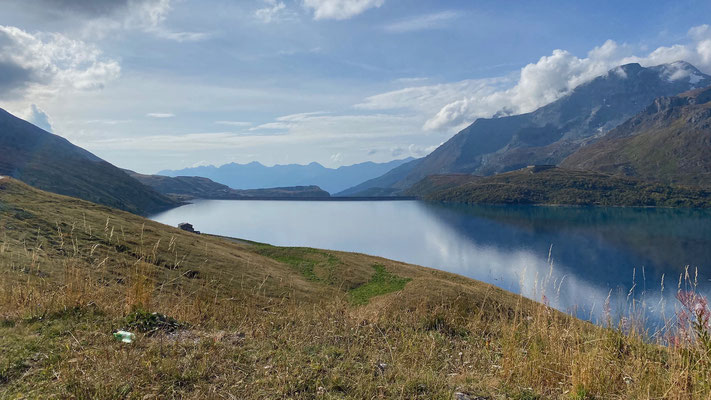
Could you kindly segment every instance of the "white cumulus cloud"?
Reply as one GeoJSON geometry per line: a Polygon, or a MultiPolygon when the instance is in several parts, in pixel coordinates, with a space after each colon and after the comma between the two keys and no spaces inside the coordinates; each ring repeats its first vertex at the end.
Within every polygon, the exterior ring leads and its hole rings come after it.
{"type": "Polygon", "coordinates": [[[5,97],[20,97],[29,93],[36,95],[51,94],[67,89],[86,90],[100,89],[108,82],[117,78],[120,74],[119,62],[103,56],[99,49],[82,41],[70,39],[58,33],[28,33],[16,27],[0,25],[0,88],[4,89],[0,96],[5,97]]]}
{"type": "MultiPolygon", "coordinates": [[[[707,24],[690,29],[688,43],[658,48],[641,56],[634,54],[639,48],[609,40],[588,52],[587,57],[578,57],[568,51],[559,49],[533,63],[524,66],[517,74],[499,77],[442,84],[410,87],[369,97],[355,107],[360,109],[377,110],[409,109],[428,116],[422,127],[428,131],[451,131],[463,128],[478,118],[489,117],[499,114],[517,114],[529,112],[556,100],[569,93],[576,87],[606,73],[617,66],[635,62],[645,66],[651,66],[685,60],[706,73],[711,73],[711,29],[707,24]]],[[[668,72],[670,80],[688,76],[689,71],[672,67],[668,72]]]]}
{"type": "Polygon", "coordinates": [[[286,6],[284,2],[273,0],[264,0],[266,6],[255,11],[255,17],[261,21],[265,23],[269,23],[273,21],[278,20],[281,14],[285,12],[286,6]]]}
{"type": "Polygon", "coordinates": [[[53,129],[51,119],[47,113],[35,104],[31,104],[28,110],[21,117],[27,121],[42,129],[49,132],[53,132],[53,129]]]}
{"type": "Polygon", "coordinates": [[[166,27],[166,20],[173,7],[175,0],[115,0],[122,5],[106,9],[105,12],[94,15],[86,22],[85,35],[90,37],[99,36],[105,36],[112,32],[119,30],[136,30],[155,35],[163,39],[181,42],[191,42],[203,40],[210,37],[210,33],[174,30],[166,27]]]}
{"type": "Polygon", "coordinates": [[[314,11],[314,19],[318,20],[325,19],[345,20],[351,18],[364,12],[369,9],[381,7],[386,0],[304,0],[303,6],[314,11]]]}

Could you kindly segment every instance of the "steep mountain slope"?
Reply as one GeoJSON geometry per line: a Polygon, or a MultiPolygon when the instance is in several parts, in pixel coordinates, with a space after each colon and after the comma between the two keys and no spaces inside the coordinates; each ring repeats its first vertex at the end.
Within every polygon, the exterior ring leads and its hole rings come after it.
{"type": "Polygon", "coordinates": [[[170,177],[158,175],[145,175],[130,171],[126,171],[131,177],[161,193],[177,200],[204,199],[234,199],[273,198],[327,198],[331,195],[317,186],[303,186],[242,190],[232,189],[227,186],[213,181],[207,178],[182,176],[176,177],[170,177]]]}
{"type": "Polygon", "coordinates": [[[336,193],[336,196],[352,196],[385,195],[395,195],[401,190],[393,187],[397,182],[407,177],[411,172],[423,159],[415,159],[401,165],[391,170],[383,175],[364,182],[340,192],[336,193]]]}
{"type": "Polygon", "coordinates": [[[129,176],[122,170],[71,143],[65,139],[47,132],[0,109],[0,175],[7,175],[18,179],[38,188],[56,193],[75,197],[140,214],[145,214],[159,211],[178,205],[175,201],[160,194],[129,176]]]}
{"type": "Polygon", "coordinates": [[[412,160],[410,158],[384,163],[366,162],[349,166],[344,166],[334,169],[325,167],[315,162],[305,165],[292,164],[288,165],[277,165],[270,167],[265,166],[257,162],[242,164],[231,163],[219,167],[211,166],[196,167],[179,170],[168,170],[159,172],[159,175],[174,176],[199,176],[208,178],[236,189],[253,189],[273,187],[301,186],[316,185],[330,193],[336,193],[370,179],[378,177],[399,166],[412,160]]]}
{"type": "Polygon", "coordinates": [[[661,182],[711,187],[711,87],[685,93],[675,97],[665,97],[657,99],[647,109],[610,132],[597,142],[584,147],[564,160],[561,165],[567,168],[599,171],[612,174],[632,176],[661,182]]]}
{"type": "Polygon", "coordinates": [[[531,113],[506,117],[478,119],[426,157],[404,178],[395,183],[393,187],[403,189],[412,185],[428,175],[446,173],[470,173],[486,175],[513,170],[534,164],[557,164],[584,144],[595,140],[624,121],[641,111],[657,97],[674,95],[699,87],[711,85],[711,77],[702,73],[685,61],[646,68],[633,64],[623,65],[574,89],[571,93],[558,100],[531,113]]]}

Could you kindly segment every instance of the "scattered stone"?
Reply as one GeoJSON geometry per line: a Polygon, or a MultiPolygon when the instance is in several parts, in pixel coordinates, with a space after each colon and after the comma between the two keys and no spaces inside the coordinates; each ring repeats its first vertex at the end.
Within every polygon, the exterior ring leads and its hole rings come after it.
{"type": "Polygon", "coordinates": [[[178,224],[178,228],[185,231],[197,234],[200,234],[200,231],[198,231],[194,230],[194,228],[192,224],[185,222],[183,223],[178,224]]]}

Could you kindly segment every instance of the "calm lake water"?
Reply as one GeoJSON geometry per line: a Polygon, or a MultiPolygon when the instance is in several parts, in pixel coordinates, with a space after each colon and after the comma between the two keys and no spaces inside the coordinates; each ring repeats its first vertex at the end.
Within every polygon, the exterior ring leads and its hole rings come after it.
{"type": "Polygon", "coordinates": [[[154,220],[174,226],[181,222],[189,222],[202,232],[241,238],[283,246],[303,246],[365,253],[444,270],[487,282],[540,301],[544,298],[554,307],[597,322],[603,317],[606,299],[609,295],[613,318],[631,309],[644,310],[649,321],[658,321],[663,312],[669,317],[677,306],[675,298],[680,277],[688,266],[690,278],[698,280],[698,291],[709,294],[711,283],[711,211],[697,210],[507,206],[449,206],[410,201],[234,201],[207,200],[184,206],[153,216],[154,220]]]}

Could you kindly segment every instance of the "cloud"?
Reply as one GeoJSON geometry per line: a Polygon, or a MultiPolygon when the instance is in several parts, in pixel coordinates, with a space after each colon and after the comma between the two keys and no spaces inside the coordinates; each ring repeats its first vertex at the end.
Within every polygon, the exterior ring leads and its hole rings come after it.
{"type": "Polygon", "coordinates": [[[0,25],[0,90],[0,97],[15,98],[31,93],[35,95],[46,95],[69,89],[82,90],[91,90],[103,88],[106,83],[117,78],[120,74],[120,67],[117,61],[102,56],[102,52],[95,47],[81,41],[70,39],[58,33],[41,33],[31,34],[15,27],[0,25]]]}
{"type": "Polygon", "coordinates": [[[31,104],[28,110],[25,114],[23,118],[27,121],[44,130],[49,132],[53,132],[52,124],[49,115],[35,104],[31,104]]]}
{"type": "Polygon", "coordinates": [[[404,78],[399,78],[394,80],[395,83],[402,84],[407,84],[422,83],[427,81],[431,78],[425,77],[408,77],[404,78]]]}
{"type": "Polygon", "coordinates": [[[269,23],[276,20],[280,19],[280,17],[284,12],[287,6],[283,2],[275,0],[264,0],[264,3],[266,3],[266,7],[255,10],[255,17],[261,21],[265,23],[269,23]]]}
{"type": "Polygon", "coordinates": [[[49,0],[42,0],[51,6],[57,12],[73,15],[77,13],[85,17],[84,36],[89,37],[104,37],[117,30],[140,31],[151,34],[163,39],[181,42],[190,42],[203,40],[210,37],[211,33],[201,32],[178,31],[168,28],[165,24],[168,15],[172,10],[175,0],[102,0],[98,1],[86,0],[61,0],[57,3],[49,0]]]}
{"type": "Polygon", "coordinates": [[[97,17],[101,16],[112,15],[118,11],[127,9],[129,4],[135,2],[130,0],[39,0],[43,11],[52,14],[79,14],[92,17],[97,17]]]}
{"type": "Polygon", "coordinates": [[[275,120],[285,122],[296,122],[306,120],[319,115],[328,114],[327,112],[321,111],[314,112],[310,112],[293,114],[279,117],[275,120]]]}
{"type": "Polygon", "coordinates": [[[208,166],[211,166],[214,165],[209,162],[204,160],[203,160],[196,162],[190,166],[192,168],[208,166]]]}
{"type": "Polygon", "coordinates": [[[459,17],[460,14],[454,11],[443,11],[436,13],[418,16],[414,17],[390,24],[385,26],[385,30],[394,33],[402,33],[425,30],[440,28],[444,27],[446,22],[459,17]]]}
{"type": "Polygon", "coordinates": [[[133,120],[123,119],[125,120],[103,119],[92,119],[90,120],[86,120],[81,122],[88,124],[98,124],[111,125],[115,125],[129,123],[134,122],[133,120]]]}
{"type": "Polygon", "coordinates": [[[239,127],[245,127],[250,126],[253,124],[249,122],[237,121],[230,121],[222,120],[220,121],[215,121],[215,124],[239,127]]]}
{"type": "Polygon", "coordinates": [[[407,146],[398,146],[390,149],[391,156],[396,158],[413,157],[417,158],[426,156],[427,155],[436,149],[440,145],[426,146],[422,146],[414,144],[411,144],[407,146]]]}
{"type": "MultiPolygon", "coordinates": [[[[576,87],[606,73],[617,66],[634,62],[649,66],[671,63],[680,60],[689,62],[705,72],[711,72],[711,28],[706,24],[688,30],[689,43],[658,48],[640,57],[634,54],[639,48],[609,40],[589,51],[586,57],[578,57],[567,51],[559,49],[520,69],[518,73],[506,76],[433,85],[415,86],[371,96],[354,107],[358,109],[373,110],[411,110],[428,116],[422,127],[426,131],[448,132],[460,130],[478,118],[525,113],[529,112],[556,100],[569,93],[576,87]]],[[[689,72],[672,63],[667,73],[669,79],[679,79],[688,76],[689,72]]]]}
{"type": "Polygon", "coordinates": [[[328,114],[319,110],[315,112],[300,113],[283,116],[276,118],[275,122],[271,122],[259,125],[249,129],[252,131],[267,129],[272,130],[287,130],[291,128],[296,126],[298,122],[306,121],[311,119],[311,118],[319,115],[328,114]]]}
{"type": "Polygon", "coordinates": [[[246,149],[266,143],[274,143],[275,139],[283,142],[301,144],[302,138],[280,135],[255,135],[229,132],[204,132],[200,133],[155,135],[131,137],[90,138],[82,143],[85,148],[108,149],[112,151],[119,150],[133,150],[137,149],[163,151],[184,151],[188,149],[192,151],[236,149],[246,149]]]}
{"type": "Polygon", "coordinates": [[[450,83],[409,87],[368,97],[353,107],[357,109],[370,110],[413,110],[423,114],[431,114],[445,106],[460,99],[466,94],[476,94],[483,96],[491,94],[511,86],[514,81],[512,77],[499,77],[493,78],[466,80],[450,83]]]}
{"type": "Polygon", "coordinates": [[[281,130],[284,135],[301,138],[346,139],[356,139],[394,137],[413,135],[418,135],[418,121],[409,116],[382,114],[354,115],[329,115],[322,112],[314,112],[289,115],[277,118],[272,122],[265,123],[250,129],[250,131],[261,130],[281,130]]]}
{"type": "Polygon", "coordinates": [[[147,113],[146,115],[147,117],[163,119],[166,118],[171,118],[175,117],[175,114],[171,113],[147,113]]]}
{"type": "Polygon", "coordinates": [[[371,8],[379,8],[384,4],[385,0],[303,0],[303,6],[314,11],[314,20],[330,19],[341,20],[348,19],[360,14],[371,8]]]}
{"type": "Polygon", "coordinates": [[[31,2],[24,0],[3,0],[9,2],[15,2],[35,12],[38,16],[48,19],[70,19],[83,25],[84,35],[88,38],[103,37],[117,30],[137,30],[153,34],[161,38],[182,42],[202,40],[210,36],[207,32],[184,32],[171,30],[165,27],[165,22],[175,3],[182,0],[35,0],[31,2]]]}

